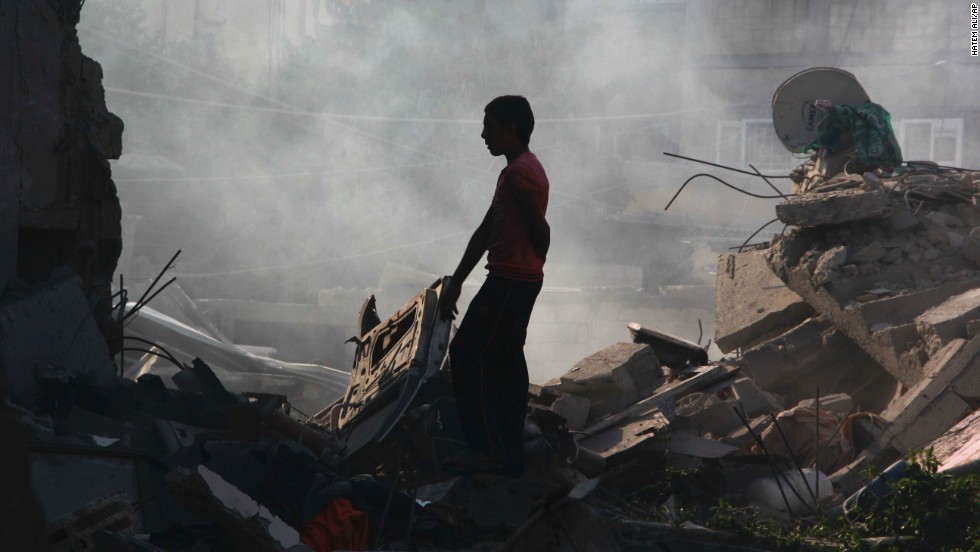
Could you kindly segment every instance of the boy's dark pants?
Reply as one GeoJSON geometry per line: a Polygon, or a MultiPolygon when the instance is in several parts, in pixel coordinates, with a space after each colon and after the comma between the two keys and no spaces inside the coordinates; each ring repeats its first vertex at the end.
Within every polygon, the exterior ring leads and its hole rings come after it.
{"type": "Polygon", "coordinates": [[[543,282],[526,282],[507,279],[497,276],[489,276],[470,304],[450,347],[449,351],[457,409],[461,428],[471,449],[490,456],[503,456],[506,466],[519,469],[523,464],[523,433],[527,405],[528,373],[523,349],[528,324],[534,303],[543,282]]]}

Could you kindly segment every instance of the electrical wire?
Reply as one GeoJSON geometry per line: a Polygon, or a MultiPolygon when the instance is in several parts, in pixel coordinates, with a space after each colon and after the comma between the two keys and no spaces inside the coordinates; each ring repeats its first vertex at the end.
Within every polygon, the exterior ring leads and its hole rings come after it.
{"type": "Polygon", "coordinates": [[[663,155],[673,157],[707,165],[756,177],[769,178],[791,178],[791,175],[763,175],[757,171],[752,172],[725,165],[685,156],[668,152],[662,152],[663,155]]]}
{"type": "Polygon", "coordinates": [[[733,185],[718,177],[707,173],[699,173],[688,178],[681,186],[668,203],[664,209],[666,212],[680,194],[691,181],[699,177],[707,177],[715,180],[727,187],[754,198],[765,199],[780,199],[792,196],[796,194],[789,194],[788,196],[780,195],[764,195],[753,193],[733,185]]]}

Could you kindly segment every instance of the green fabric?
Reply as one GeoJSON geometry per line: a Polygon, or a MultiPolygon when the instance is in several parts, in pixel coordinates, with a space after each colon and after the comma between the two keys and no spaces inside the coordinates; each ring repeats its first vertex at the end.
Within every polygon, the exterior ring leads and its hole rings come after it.
{"type": "Polygon", "coordinates": [[[881,106],[871,101],[855,106],[843,104],[833,106],[819,125],[817,138],[803,147],[803,153],[824,147],[831,152],[845,150],[852,146],[855,148],[855,159],[862,164],[884,167],[896,167],[902,164],[902,154],[891,125],[889,113],[881,106]]]}

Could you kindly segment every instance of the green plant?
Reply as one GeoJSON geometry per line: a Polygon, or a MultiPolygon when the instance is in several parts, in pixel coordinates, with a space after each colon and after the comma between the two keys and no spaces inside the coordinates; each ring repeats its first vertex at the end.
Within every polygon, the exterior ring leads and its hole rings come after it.
{"type": "Polygon", "coordinates": [[[910,452],[907,459],[907,468],[900,479],[888,485],[889,493],[849,522],[846,518],[797,520],[788,524],[761,518],[754,508],[737,507],[722,501],[712,508],[708,526],[737,534],[757,546],[777,550],[812,550],[857,552],[872,551],[931,552],[936,551],[957,552],[980,551],[980,475],[954,476],[938,473],[938,463],[930,450],[910,452]]]}

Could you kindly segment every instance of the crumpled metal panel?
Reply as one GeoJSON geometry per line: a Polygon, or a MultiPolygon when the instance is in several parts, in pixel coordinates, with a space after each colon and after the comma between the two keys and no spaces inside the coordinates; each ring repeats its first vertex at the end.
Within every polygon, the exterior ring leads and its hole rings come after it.
{"type": "Polygon", "coordinates": [[[423,290],[396,312],[357,338],[358,347],[347,391],[337,407],[340,411],[332,416],[336,421],[335,429],[342,435],[345,442],[344,458],[351,458],[367,445],[382,441],[412,404],[420,388],[439,371],[445,359],[452,325],[452,321],[440,319],[438,311],[439,294],[445,279],[441,279],[423,290]]]}

